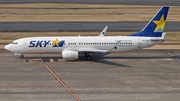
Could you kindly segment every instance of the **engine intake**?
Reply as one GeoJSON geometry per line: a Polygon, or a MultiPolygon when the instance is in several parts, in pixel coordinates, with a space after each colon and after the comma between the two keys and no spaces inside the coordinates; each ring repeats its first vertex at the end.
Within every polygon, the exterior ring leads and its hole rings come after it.
{"type": "Polygon", "coordinates": [[[64,50],[63,52],[62,50],[62,55],[63,59],[78,59],[78,52],[76,51],[68,50],[64,50]]]}

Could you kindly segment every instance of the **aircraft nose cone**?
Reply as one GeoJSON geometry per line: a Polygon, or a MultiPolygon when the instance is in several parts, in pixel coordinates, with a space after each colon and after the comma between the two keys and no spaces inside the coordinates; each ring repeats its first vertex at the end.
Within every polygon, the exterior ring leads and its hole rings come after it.
{"type": "Polygon", "coordinates": [[[3,48],[6,50],[10,51],[10,47],[11,46],[7,45],[3,48]]]}
{"type": "Polygon", "coordinates": [[[8,46],[7,47],[7,44],[4,48],[6,51],[8,46]]]}

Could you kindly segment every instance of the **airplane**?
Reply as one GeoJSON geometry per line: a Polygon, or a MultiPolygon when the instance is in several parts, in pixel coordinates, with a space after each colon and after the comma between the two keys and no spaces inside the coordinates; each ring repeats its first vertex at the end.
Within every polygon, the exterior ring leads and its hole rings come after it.
{"type": "Polygon", "coordinates": [[[91,60],[91,55],[94,54],[98,53],[102,53],[106,54],[116,52],[123,52],[136,50],[141,49],[148,47],[164,42],[164,38],[166,33],[163,32],[165,26],[166,20],[168,13],[169,7],[168,7],[163,6],[157,13],[141,31],[131,34],[127,36],[106,36],[102,37],[92,36],[82,36],[84,37],[78,36],[69,36],[61,37],[57,36],[49,37],[30,37],[18,39],[9,44],[4,47],[5,49],[14,53],[22,58],[24,58],[24,54],[52,54],[50,53],[62,54],[62,58],[65,59],[78,59],[80,54],[83,54],[87,60],[91,60]]]}

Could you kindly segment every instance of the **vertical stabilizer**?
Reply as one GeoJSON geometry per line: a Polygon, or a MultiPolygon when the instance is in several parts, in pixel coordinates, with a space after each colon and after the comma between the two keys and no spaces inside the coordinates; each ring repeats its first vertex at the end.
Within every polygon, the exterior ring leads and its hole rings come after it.
{"type": "Polygon", "coordinates": [[[132,36],[140,36],[155,37],[161,37],[165,27],[166,21],[166,20],[168,13],[169,7],[162,7],[157,13],[149,22],[140,32],[133,34],[129,35],[132,36]]]}

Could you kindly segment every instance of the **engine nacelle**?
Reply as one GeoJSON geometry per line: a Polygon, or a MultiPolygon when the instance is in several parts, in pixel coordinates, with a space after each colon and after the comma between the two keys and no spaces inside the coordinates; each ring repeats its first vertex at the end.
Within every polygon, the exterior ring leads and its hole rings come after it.
{"type": "Polygon", "coordinates": [[[78,59],[78,52],[76,51],[68,50],[64,50],[63,52],[62,50],[62,55],[63,59],[78,59]]]}
{"type": "Polygon", "coordinates": [[[22,55],[23,54],[18,53],[14,53],[14,55],[18,57],[22,55]]]}

